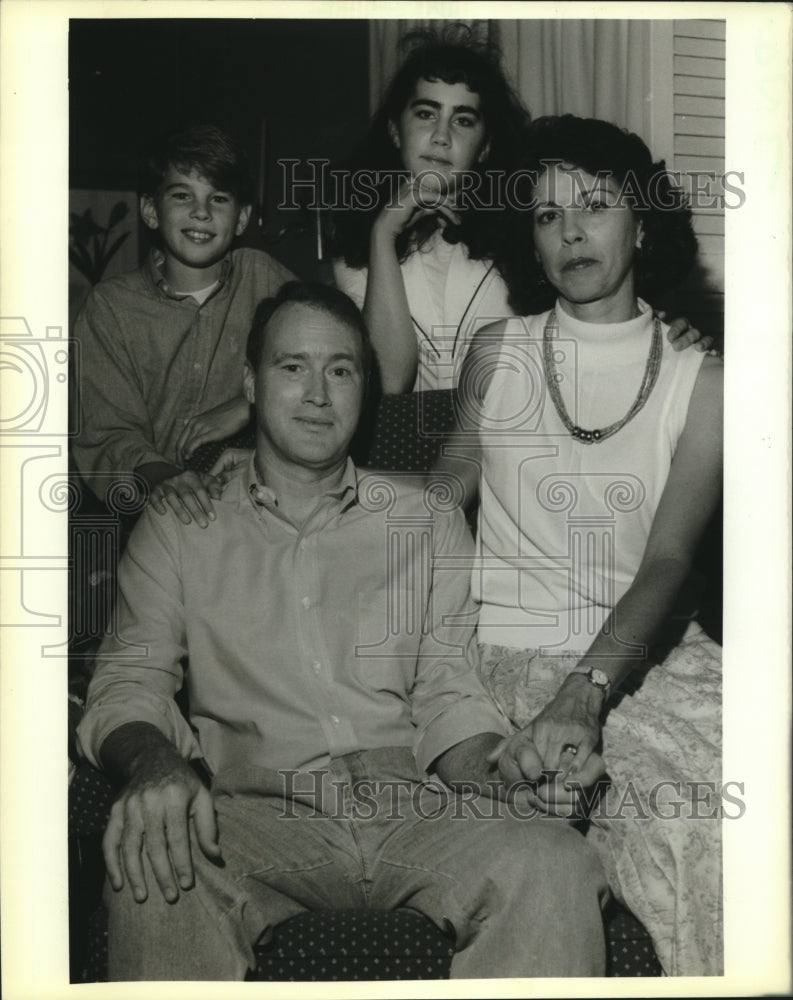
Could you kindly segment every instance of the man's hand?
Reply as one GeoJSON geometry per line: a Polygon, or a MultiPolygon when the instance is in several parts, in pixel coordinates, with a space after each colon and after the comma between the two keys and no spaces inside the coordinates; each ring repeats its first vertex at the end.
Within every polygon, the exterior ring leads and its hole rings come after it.
{"type": "MultiPolygon", "coordinates": [[[[688,319],[684,317],[680,317],[671,321],[668,333],[668,339],[675,351],[680,351],[694,345],[697,351],[704,352],[709,350],[714,346],[715,338],[710,335],[704,335],[697,329],[691,326],[688,319]]],[[[666,319],[665,313],[660,312],[659,317],[664,320],[666,319]]]]}
{"type": "Polygon", "coordinates": [[[226,403],[221,404],[203,413],[190,418],[185,425],[176,443],[176,452],[181,458],[182,462],[186,462],[200,445],[214,441],[223,440],[233,435],[246,426],[250,416],[250,403],[241,395],[226,403]]]}
{"type": "Polygon", "coordinates": [[[169,903],[178,900],[179,889],[188,890],[194,885],[194,872],[191,853],[191,829],[199,847],[208,858],[222,861],[212,797],[189,765],[169,746],[158,746],[139,755],[131,770],[131,777],[120,798],[114,803],[103,841],[103,854],[111,886],[118,892],[123,886],[125,874],[137,903],[145,901],[149,890],[145,880],[141,851],[146,851],[162,895],[169,903]]]}
{"type": "Polygon", "coordinates": [[[212,498],[217,499],[222,495],[222,483],[211,474],[188,471],[184,471],[161,481],[151,489],[150,502],[153,509],[160,515],[165,514],[168,506],[172,509],[182,523],[187,524],[194,520],[201,528],[206,528],[211,520],[216,518],[212,498]]]}

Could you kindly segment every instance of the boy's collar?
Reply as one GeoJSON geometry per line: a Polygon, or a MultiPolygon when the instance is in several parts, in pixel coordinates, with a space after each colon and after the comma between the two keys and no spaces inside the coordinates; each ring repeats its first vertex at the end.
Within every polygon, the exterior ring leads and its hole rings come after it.
{"type": "MultiPolygon", "coordinates": [[[[158,248],[154,247],[146,259],[145,264],[146,271],[154,286],[170,298],[183,299],[186,293],[175,293],[166,280],[163,271],[165,260],[163,252],[158,248]]],[[[232,266],[232,255],[231,250],[223,260],[217,286],[218,291],[228,279],[232,266]]]]}

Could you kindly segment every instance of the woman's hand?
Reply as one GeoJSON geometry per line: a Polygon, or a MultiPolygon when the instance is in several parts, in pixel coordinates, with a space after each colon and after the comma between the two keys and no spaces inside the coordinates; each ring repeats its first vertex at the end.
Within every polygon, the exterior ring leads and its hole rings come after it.
{"type": "Polygon", "coordinates": [[[580,772],[588,758],[600,741],[601,732],[600,715],[603,705],[603,692],[591,684],[583,674],[571,673],[565,680],[554,698],[532,721],[528,727],[546,770],[562,770],[563,774],[580,772]]]}
{"type": "Polygon", "coordinates": [[[394,242],[400,234],[424,217],[431,215],[439,215],[454,225],[459,225],[461,220],[455,210],[447,192],[437,183],[439,179],[432,175],[426,176],[420,175],[403,182],[400,186],[396,203],[389,202],[381,210],[374,223],[372,232],[373,238],[386,238],[394,242]]]}
{"type": "Polygon", "coordinates": [[[563,778],[574,775],[580,782],[582,773],[588,777],[587,762],[600,741],[601,732],[600,715],[602,708],[603,693],[582,674],[572,673],[565,680],[553,700],[520,732],[507,739],[501,752],[493,751],[493,759],[501,761],[507,756],[507,766],[525,779],[538,780],[544,771],[558,771],[563,778]]]}
{"type": "Polygon", "coordinates": [[[246,426],[250,416],[250,405],[243,395],[190,418],[186,423],[176,443],[176,450],[182,461],[186,462],[198,447],[210,442],[223,440],[233,435],[246,426]]]}

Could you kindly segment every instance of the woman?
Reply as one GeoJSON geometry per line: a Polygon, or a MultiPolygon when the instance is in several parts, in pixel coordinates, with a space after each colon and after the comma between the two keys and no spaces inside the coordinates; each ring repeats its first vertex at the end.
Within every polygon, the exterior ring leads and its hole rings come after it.
{"type": "Polygon", "coordinates": [[[690,620],[692,612],[676,608],[692,566],[695,549],[720,497],[722,449],[722,363],[716,357],[670,350],[661,322],[639,295],[651,298],[676,284],[693,262],[697,245],[682,197],[639,139],[606,122],[566,117],[537,120],[530,131],[533,208],[519,236],[530,250],[521,270],[506,268],[517,299],[536,303],[551,288],[556,304],[540,315],[505,321],[478,333],[460,373],[457,428],[441,469],[458,474],[470,491],[479,488],[478,559],[472,580],[480,608],[481,680],[518,729],[493,757],[507,781],[540,780],[530,800],[553,813],[590,805],[589,835],[598,843],[613,889],[648,928],[666,974],[717,974],[722,970],[719,800],[710,802],[720,784],[720,649],[690,620]],[[594,805],[594,788],[606,768],[611,787],[594,805]]]}
{"type": "MultiPolygon", "coordinates": [[[[440,37],[428,32],[415,32],[404,39],[410,51],[391,83],[362,150],[349,170],[379,173],[376,202],[369,211],[356,207],[336,214],[335,283],[362,307],[378,359],[382,386],[385,393],[453,387],[476,328],[513,313],[500,269],[504,206],[512,195],[511,181],[522,136],[530,117],[505,79],[495,49],[472,42],[470,28],[454,23],[440,37]],[[394,174],[402,174],[402,182],[396,187],[394,174]]],[[[706,350],[711,341],[693,329],[677,343],[677,350],[699,341],[699,350],[706,350]]],[[[687,320],[676,320],[671,336],[676,339],[689,329],[687,320]]]]}

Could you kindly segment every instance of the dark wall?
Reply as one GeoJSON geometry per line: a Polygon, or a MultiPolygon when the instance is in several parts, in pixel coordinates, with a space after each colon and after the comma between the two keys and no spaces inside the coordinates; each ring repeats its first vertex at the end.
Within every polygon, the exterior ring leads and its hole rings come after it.
{"type": "Polygon", "coordinates": [[[252,223],[243,243],[263,247],[303,276],[316,274],[314,218],[277,210],[281,175],[275,161],[282,158],[343,160],[368,123],[368,22],[364,20],[214,19],[71,20],[70,25],[70,184],[71,188],[135,190],[137,150],[150,137],[176,125],[194,121],[213,122],[231,131],[247,148],[257,177],[262,119],[266,119],[267,198],[264,229],[268,237],[288,226],[289,232],[277,242],[267,242],[252,223]]]}

